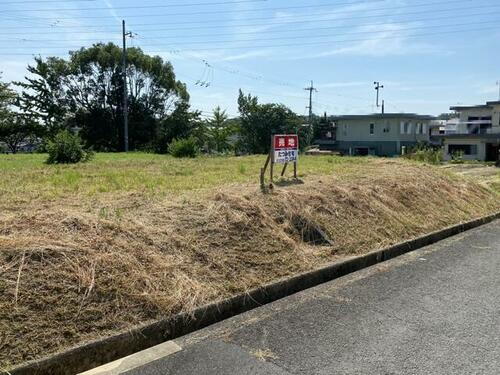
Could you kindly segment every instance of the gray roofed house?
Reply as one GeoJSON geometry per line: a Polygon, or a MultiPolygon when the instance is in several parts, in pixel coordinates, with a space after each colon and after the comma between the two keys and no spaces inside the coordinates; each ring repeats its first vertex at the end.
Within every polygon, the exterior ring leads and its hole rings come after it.
{"type": "Polygon", "coordinates": [[[336,138],[330,141],[330,148],[341,152],[348,155],[363,155],[394,156],[401,155],[405,150],[414,146],[421,142],[430,142],[430,131],[434,117],[409,113],[386,113],[384,114],[356,115],[335,116],[331,118],[335,124],[336,131],[335,132],[336,138]]]}
{"type": "Polygon", "coordinates": [[[445,160],[451,160],[455,154],[460,153],[464,160],[497,161],[500,147],[500,101],[491,101],[483,105],[467,106],[453,106],[450,109],[456,112],[457,118],[448,121],[446,128],[445,134],[435,137],[441,141],[444,147],[444,156],[445,160]]]}

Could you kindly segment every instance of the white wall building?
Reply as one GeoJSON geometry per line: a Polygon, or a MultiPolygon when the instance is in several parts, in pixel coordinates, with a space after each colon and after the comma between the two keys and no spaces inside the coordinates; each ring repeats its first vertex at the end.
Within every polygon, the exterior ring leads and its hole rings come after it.
{"type": "Polygon", "coordinates": [[[500,101],[489,102],[484,105],[470,106],[459,106],[451,107],[451,110],[456,111],[457,118],[448,121],[445,127],[445,134],[435,137],[441,139],[444,147],[444,156],[445,160],[452,160],[453,156],[460,154],[464,160],[496,161],[499,153],[500,137],[500,101]]]}

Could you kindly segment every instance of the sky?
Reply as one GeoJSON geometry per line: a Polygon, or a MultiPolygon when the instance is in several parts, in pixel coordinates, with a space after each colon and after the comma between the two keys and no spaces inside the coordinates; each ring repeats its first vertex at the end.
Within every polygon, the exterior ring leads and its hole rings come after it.
{"type": "Polygon", "coordinates": [[[160,56],[172,63],[178,79],[187,84],[193,109],[201,110],[207,117],[217,105],[226,110],[230,116],[236,116],[238,90],[258,96],[261,103],[283,103],[300,115],[307,114],[309,91],[303,90],[314,82],[313,113],[334,115],[372,113],[377,111],[374,81],[380,82],[385,87],[379,92],[386,105],[386,112],[403,112],[435,115],[449,111],[449,107],[458,104],[478,104],[499,99],[500,63],[500,2],[496,0],[185,0],[65,0],[0,0],[0,69],[4,81],[22,80],[26,73],[26,67],[35,55],[66,57],[68,51],[100,42],[121,43],[121,23],[124,19],[133,37],[127,39],[128,46],[140,47],[147,53],[160,56]]]}

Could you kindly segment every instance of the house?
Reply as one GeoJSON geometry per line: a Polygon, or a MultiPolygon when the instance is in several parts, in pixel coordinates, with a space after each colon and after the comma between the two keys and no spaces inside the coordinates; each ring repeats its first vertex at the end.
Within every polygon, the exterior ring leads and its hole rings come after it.
{"type": "Polygon", "coordinates": [[[431,123],[435,117],[415,114],[393,113],[386,113],[384,114],[358,115],[352,115],[338,116],[333,118],[336,129],[335,149],[347,155],[362,155],[395,156],[400,155],[410,148],[420,143],[428,143],[430,140],[430,135],[431,123]]]}
{"type": "Polygon", "coordinates": [[[488,102],[484,105],[468,106],[455,106],[450,109],[456,113],[456,118],[448,121],[445,128],[445,134],[433,138],[438,139],[442,142],[445,160],[452,160],[455,155],[460,155],[463,160],[496,161],[499,153],[500,139],[500,101],[493,102],[488,102]]]}

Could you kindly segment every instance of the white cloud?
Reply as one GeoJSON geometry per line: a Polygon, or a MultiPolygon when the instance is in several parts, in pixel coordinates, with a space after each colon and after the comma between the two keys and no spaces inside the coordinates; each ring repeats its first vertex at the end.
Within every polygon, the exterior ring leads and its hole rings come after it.
{"type": "Polygon", "coordinates": [[[121,21],[121,20],[114,8],[110,0],[103,0],[103,1],[108,8],[110,13],[117,21],[121,21]]]}
{"type": "Polygon", "coordinates": [[[499,86],[497,85],[484,85],[478,88],[478,94],[487,94],[485,95],[494,94],[498,94],[499,92],[499,86]]]}
{"type": "Polygon", "coordinates": [[[367,81],[353,81],[351,82],[335,82],[322,84],[318,87],[321,88],[341,88],[352,87],[365,86],[367,85],[367,81]]]}
{"type": "Polygon", "coordinates": [[[332,45],[348,43],[348,46],[335,48],[325,52],[310,56],[314,58],[338,55],[353,55],[364,56],[381,57],[393,55],[425,54],[434,53],[442,53],[442,49],[437,46],[422,42],[415,42],[410,40],[411,35],[407,30],[410,24],[386,24],[382,25],[377,25],[361,26],[357,28],[352,37],[346,36],[343,40],[337,41],[331,41],[332,45]],[[355,35],[359,34],[364,34],[367,34],[366,40],[355,35]]]}
{"type": "Polygon", "coordinates": [[[270,51],[259,50],[255,50],[253,51],[247,52],[239,54],[225,56],[218,59],[217,61],[227,62],[228,61],[234,61],[241,60],[258,57],[268,56],[270,51]]]}

